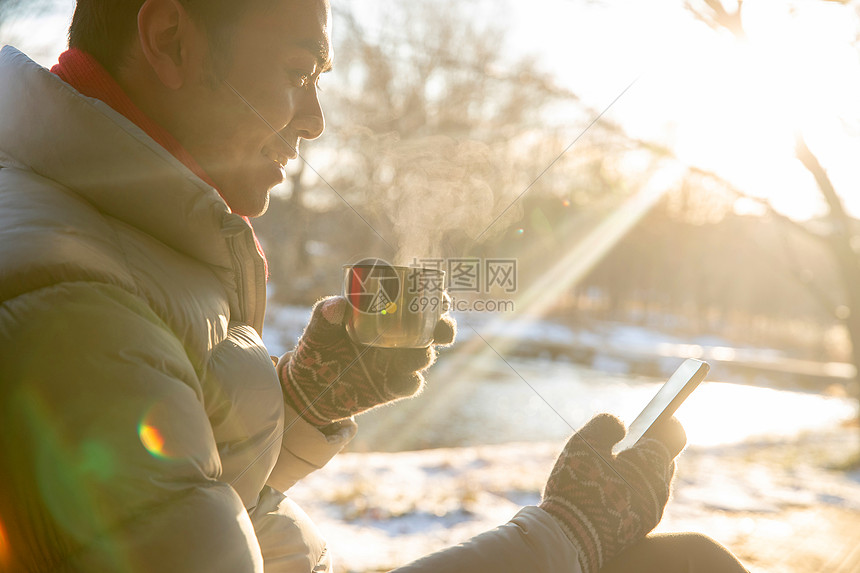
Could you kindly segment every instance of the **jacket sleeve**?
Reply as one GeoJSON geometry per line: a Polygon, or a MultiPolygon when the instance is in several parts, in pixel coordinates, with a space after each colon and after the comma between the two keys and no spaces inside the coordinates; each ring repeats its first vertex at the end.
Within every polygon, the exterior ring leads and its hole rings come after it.
{"type": "Polygon", "coordinates": [[[82,571],[201,571],[262,572],[262,559],[251,521],[235,490],[218,479],[221,469],[215,442],[202,402],[199,381],[181,343],[143,301],[124,290],[106,285],[82,282],[59,284],[0,303],[0,516],[9,538],[11,569],[82,571]]]}
{"type": "MultiPolygon", "coordinates": [[[[266,484],[281,492],[286,491],[307,475],[322,467],[348,444],[357,433],[357,426],[353,418],[342,420],[326,429],[324,433],[300,417],[298,413],[285,403],[284,408],[285,415],[283,436],[278,460],[266,484]]],[[[277,369],[279,372],[284,360],[290,360],[291,354],[287,353],[280,358],[277,369]]]]}
{"type": "Polygon", "coordinates": [[[509,523],[479,535],[462,544],[432,554],[391,572],[391,573],[521,573],[525,571],[532,573],[582,573],[576,550],[551,516],[538,507],[530,506],[522,509],[509,523]]]}

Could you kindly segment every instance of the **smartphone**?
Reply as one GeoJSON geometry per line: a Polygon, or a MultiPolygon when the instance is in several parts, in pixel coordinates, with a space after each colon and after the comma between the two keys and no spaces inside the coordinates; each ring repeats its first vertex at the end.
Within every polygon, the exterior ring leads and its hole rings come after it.
{"type": "Polygon", "coordinates": [[[625,437],[613,447],[613,455],[630,448],[643,438],[652,426],[670,418],[684,401],[702,381],[708,373],[710,367],[706,362],[688,358],[673,374],[631,424],[625,437]]]}

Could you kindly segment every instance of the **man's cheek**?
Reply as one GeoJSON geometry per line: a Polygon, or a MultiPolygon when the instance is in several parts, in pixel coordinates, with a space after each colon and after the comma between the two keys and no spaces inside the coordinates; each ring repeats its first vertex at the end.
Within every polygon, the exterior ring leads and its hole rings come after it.
{"type": "Polygon", "coordinates": [[[266,106],[265,117],[267,117],[269,124],[278,131],[286,127],[291,121],[297,102],[296,88],[291,88],[278,91],[266,99],[266,106]]]}

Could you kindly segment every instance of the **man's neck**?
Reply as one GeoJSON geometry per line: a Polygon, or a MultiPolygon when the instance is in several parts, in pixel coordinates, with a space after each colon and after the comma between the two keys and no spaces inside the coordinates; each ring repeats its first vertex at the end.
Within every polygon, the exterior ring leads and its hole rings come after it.
{"type": "MultiPolygon", "coordinates": [[[[81,50],[72,48],[61,54],[58,63],[50,70],[82,94],[102,101],[130,120],[202,180],[217,190],[218,188],[204,170],[175,137],[146,114],[132,101],[120,85],[94,57],[81,50]]],[[[268,277],[268,267],[264,252],[255,234],[254,239],[258,251],[263,258],[266,276],[268,277]]],[[[248,217],[243,217],[250,227],[251,223],[248,217]]]]}
{"type": "Polygon", "coordinates": [[[214,188],[218,188],[208,175],[175,137],[141,110],[129,97],[120,85],[94,57],[80,49],[72,48],[60,55],[58,63],[50,71],[84,95],[101,100],[131,121],[188,168],[201,179],[214,188]]]}

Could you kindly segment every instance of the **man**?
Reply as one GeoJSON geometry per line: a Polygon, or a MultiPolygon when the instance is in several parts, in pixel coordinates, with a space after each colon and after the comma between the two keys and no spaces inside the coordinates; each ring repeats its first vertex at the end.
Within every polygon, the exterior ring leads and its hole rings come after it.
{"type": "MultiPolygon", "coordinates": [[[[336,454],[356,432],[355,413],[418,392],[435,350],[359,349],[348,340],[341,324],[346,302],[338,296],[319,302],[296,350],[273,363],[261,342],[265,304],[265,262],[248,220],[265,212],[269,189],[284,179],[284,164],[296,157],[300,140],[317,138],[325,128],[315,83],[331,65],[330,10],[326,0],[79,0],[70,31],[70,49],[49,73],[9,46],[0,53],[0,431],[0,568],[5,571],[331,571],[332,556],[310,519],[282,493],[336,454]]],[[[615,458],[608,450],[625,432],[617,420],[601,415],[570,440],[551,475],[540,507],[524,508],[511,522],[468,542],[405,567],[403,571],[597,571],[616,556],[639,563],[649,555],[664,555],[646,535],[660,519],[683,434],[678,426],[615,458]]],[[[724,550],[695,537],[705,563],[728,562],[724,550]]],[[[454,327],[447,317],[436,326],[435,343],[451,343],[454,327]]],[[[663,542],[684,562],[690,540],[663,542]]]]}

